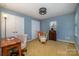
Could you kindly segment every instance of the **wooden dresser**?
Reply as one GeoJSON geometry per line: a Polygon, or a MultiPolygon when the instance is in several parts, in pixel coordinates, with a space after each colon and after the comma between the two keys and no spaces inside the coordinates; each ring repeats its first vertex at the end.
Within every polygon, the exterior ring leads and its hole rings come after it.
{"type": "Polygon", "coordinates": [[[56,31],[49,30],[49,40],[52,40],[56,41],[56,31]]]}
{"type": "Polygon", "coordinates": [[[6,39],[1,40],[0,44],[0,48],[2,48],[2,56],[10,56],[10,49],[12,48],[16,48],[18,52],[18,55],[21,56],[21,41],[19,39],[15,38],[11,40],[4,40],[6,39]]]}

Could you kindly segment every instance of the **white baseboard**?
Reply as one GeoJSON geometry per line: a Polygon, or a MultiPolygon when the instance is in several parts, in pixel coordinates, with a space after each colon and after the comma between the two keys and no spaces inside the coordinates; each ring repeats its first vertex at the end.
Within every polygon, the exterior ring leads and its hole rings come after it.
{"type": "Polygon", "coordinates": [[[76,42],[66,40],[58,39],[56,40],[59,41],[71,43],[75,43],[76,42]]]}
{"type": "Polygon", "coordinates": [[[26,41],[28,41],[28,42],[33,40],[35,39],[31,39],[26,41]]]}
{"type": "Polygon", "coordinates": [[[27,41],[27,42],[32,41],[32,39],[28,40],[27,41]]]}
{"type": "MultiPolygon", "coordinates": [[[[56,40],[59,41],[71,43],[75,43],[76,42],[66,40],[58,39],[56,40]]],[[[28,41],[28,42],[33,40],[35,39],[31,39],[26,41],[28,41]]]]}

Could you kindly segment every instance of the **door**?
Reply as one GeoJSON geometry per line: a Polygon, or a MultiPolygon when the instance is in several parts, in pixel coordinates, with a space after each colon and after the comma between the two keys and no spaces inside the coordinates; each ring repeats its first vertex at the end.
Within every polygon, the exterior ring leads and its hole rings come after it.
{"type": "Polygon", "coordinates": [[[32,20],[32,39],[38,38],[37,37],[37,32],[40,31],[40,22],[35,20],[32,20]]]}

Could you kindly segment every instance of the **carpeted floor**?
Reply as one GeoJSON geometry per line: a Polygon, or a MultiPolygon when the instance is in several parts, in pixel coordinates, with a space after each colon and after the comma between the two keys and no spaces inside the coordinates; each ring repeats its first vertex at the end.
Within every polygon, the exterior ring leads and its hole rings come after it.
{"type": "Polygon", "coordinates": [[[26,55],[31,56],[78,56],[76,49],[74,44],[62,42],[49,40],[44,44],[43,44],[37,39],[34,40],[30,42],[28,42],[27,46],[27,50],[26,55]]]}

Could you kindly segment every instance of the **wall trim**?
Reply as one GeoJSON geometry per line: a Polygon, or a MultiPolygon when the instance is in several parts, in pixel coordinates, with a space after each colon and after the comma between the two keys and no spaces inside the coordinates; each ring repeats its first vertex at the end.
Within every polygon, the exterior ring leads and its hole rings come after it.
{"type": "Polygon", "coordinates": [[[70,41],[72,42],[65,40],[61,39],[57,39],[57,41],[59,41],[71,43],[76,43],[74,42],[70,41]]]}
{"type": "Polygon", "coordinates": [[[28,39],[27,42],[33,41],[32,40],[32,39],[28,39]]]}
{"type": "MultiPolygon", "coordinates": [[[[76,42],[71,42],[66,40],[58,39],[56,40],[59,41],[71,43],[75,43],[76,42]]],[[[28,42],[36,39],[31,39],[26,41],[28,41],[28,42]]]]}
{"type": "Polygon", "coordinates": [[[36,39],[31,39],[27,40],[27,42],[29,42],[34,40],[36,39]]]}

